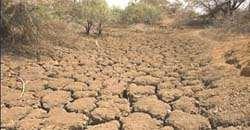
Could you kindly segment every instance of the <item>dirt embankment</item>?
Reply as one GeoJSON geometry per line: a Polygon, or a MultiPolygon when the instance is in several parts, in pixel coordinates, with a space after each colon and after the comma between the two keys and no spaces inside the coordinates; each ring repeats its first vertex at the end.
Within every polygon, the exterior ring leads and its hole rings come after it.
{"type": "MultiPolygon", "coordinates": [[[[239,62],[241,66],[241,70],[226,64],[225,55],[223,47],[215,43],[202,38],[195,30],[178,30],[172,33],[166,33],[162,30],[135,31],[128,28],[121,28],[119,29],[109,29],[109,33],[100,38],[81,36],[82,34],[70,32],[64,33],[65,37],[59,37],[62,39],[56,44],[47,44],[41,45],[40,51],[44,55],[35,60],[30,58],[21,57],[11,53],[3,55],[1,59],[1,104],[1,127],[5,129],[19,129],[23,130],[32,129],[42,129],[46,130],[55,129],[62,129],[115,130],[192,130],[215,129],[222,130],[227,129],[246,130],[250,128],[250,107],[249,103],[250,97],[250,82],[249,77],[241,76],[240,71],[243,70],[244,63],[239,62]],[[24,95],[20,97],[22,84],[16,77],[22,78],[25,83],[25,90],[24,95]],[[67,43],[69,37],[74,40],[74,43],[67,43]]],[[[237,54],[235,50],[232,54],[237,54]]]]}
{"type": "Polygon", "coordinates": [[[246,76],[250,77],[250,43],[249,39],[245,40],[239,40],[238,42],[234,43],[232,48],[228,51],[227,51],[225,55],[226,61],[226,63],[231,64],[232,64],[237,68],[241,70],[241,74],[242,76],[246,76]]]}

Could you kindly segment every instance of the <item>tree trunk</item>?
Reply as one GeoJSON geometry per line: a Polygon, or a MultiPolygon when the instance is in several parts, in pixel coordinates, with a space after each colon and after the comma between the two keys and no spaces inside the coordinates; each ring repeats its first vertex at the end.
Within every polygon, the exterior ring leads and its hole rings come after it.
{"type": "Polygon", "coordinates": [[[248,6],[248,10],[250,13],[250,2],[248,6]]]}
{"type": "Polygon", "coordinates": [[[102,33],[102,24],[103,23],[99,22],[98,27],[98,35],[99,37],[102,33]]]}
{"type": "Polygon", "coordinates": [[[86,34],[89,35],[90,33],[91,27],[92,29],[93,22],[88,20],[87,21],[87,25],[85,27],[86,34]]]}
{"type": "Polygon", "coordinates": [[[1,35],[0,39],[1,41],[4,39],[2,39],[4,36],[3,37],[5,29],[4,27],[3,14],[3,6],[2,8],[3,4],[2,2],[4,1],[0,0],[0,35],[1,35]]]}

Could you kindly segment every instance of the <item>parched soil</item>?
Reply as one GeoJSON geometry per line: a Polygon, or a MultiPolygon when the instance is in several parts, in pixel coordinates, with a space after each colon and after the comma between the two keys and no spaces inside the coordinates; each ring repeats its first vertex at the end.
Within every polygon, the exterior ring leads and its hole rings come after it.
{"type": "Polygon", "coordinates": [[[204,35],[200,35],[199,31],[188,29],[173,31],[156,30],[150,29],[140,30],[125,28],[109,29],[107,34],[99,38],[73,33],[74,42],[68,43],[68,37],[61,37],[61,44],[44,44],[42,50],[52,50],[49,55],[42,55],[37,59],[29,58],[12,53],[4,54],[1,58],[1,129],[36,130],[77,130],[81,129],[94,130],[208,130],[212,129],[219,130],[250,130],[250,85],[249,68],[244,67],[249,63],[249,50],[244,48],[250,45],[249,39],[238,42],[230,42],[233,46],[209,39],[204,35]],[[240,51],[232,51],[232,47],[242,45],[246,53],[238,58],[240,51]],[[237,67],[238,62],[242,67],[237,67]],[[246,72],[241,72],[246,68],[246,72]],[[22,96],[22,86],[24,91],[22,96]],[[19,80],[23,79],[24,83],[19,80]]]}

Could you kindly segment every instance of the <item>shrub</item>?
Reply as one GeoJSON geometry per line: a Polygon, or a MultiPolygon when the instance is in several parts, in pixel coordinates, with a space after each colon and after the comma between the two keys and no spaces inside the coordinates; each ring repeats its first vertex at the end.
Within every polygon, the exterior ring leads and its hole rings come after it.
{"type": "Polygon", "coordinates": [[[37,42],[39,37],[39,30],[40,24],[39,15],[36,11],[36,7],[32,5],[25,3],[21,2],[17,3],[13,3],[13,2],[9,0],[6,0],[2,2],[1,11],[1,21],[0,25],[1,33],[1,41],[12,40],[12,42],[18,41],[19,42],[37,42]]]}
{"type": "Polygon", "coordinates": [[[215,27],[220,28],[224,31],[226,32],[233,33],[250,33],[250,12],[246,10],[247,11],[241,11],[235,12],[235,14],[229,17],[224,17],[220,19],[217,19],[215,25],[215,27]]]}
{"type": "Polygon", "coordinates": [[[150,24],[154,23],[159,20],[161,16],[161,12],[160,9],[155,6],[149,4],[141,3],[140,2],[138,3],[130,4],[124,11],[122,15],[122,20],[127,23],[130,24],[137,23],[141,23],[150,24]]]}
{"type": "Polygon", "coordinates": [[[72,18],[79,23],[82,24],[84,23],[86,34],[89,34],[91,29],[95,22],[96,23],[99,25],[97,27],[98,35],[101,35],[103,26],[103,24],[109,20],[109,15],[110,11],[107,4],[105,0],[87,0],[85,1],[80,3],[76,3],[73,8],[72,11],[72,15],[76,17],[72,18]]]}
{"type": "Polygon", "coordinates": [[[45,2],[37,4],[37,8],[43,19],[52,20],[63,20],[67,21],[71,20],[70,11],[72,7],[73,3],[74,2],[67,1],[57,0],[53,0],[55,1],[51,1],[47,3],[45,3],[45,2]]]}
{"type": "Polygon", "coordinates": [[[111,7],[110,19],[109,17],[110,20],[108,21],[112,24],[117,24],[121,23],[122,16],[123,12],[123,10],[117,7],[113,7],[112,9],[111,7]]]}
{"type": "Polygon", "coordinates": [[[175,27],[187,26],[190,27],[198,27],[200,28],[208,26],[211,24],[211,19],[204,17],[200,16],[196,13],[194,11],[188,10],[190,11],[179,11],[175,14],[176,16],[176,22],[174,24],[175,27]]]}

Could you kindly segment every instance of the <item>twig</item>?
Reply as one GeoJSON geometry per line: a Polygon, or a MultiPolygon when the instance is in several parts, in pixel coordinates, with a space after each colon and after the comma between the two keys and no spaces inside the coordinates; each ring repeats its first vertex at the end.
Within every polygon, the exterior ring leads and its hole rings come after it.
{"type": "Polygon", "coordinates": [[[20,96],[21,99],[23,97],[26,85],[25,81],[20,77],[17,77],[19,81],[20,80],[22,83],[22,92],[20,96]]]}
{"type": "Polygon", "coordinates": [[[100,48],[100,47],[97,40],[96,39],[95,43],[98,48],[100,48]]]}

